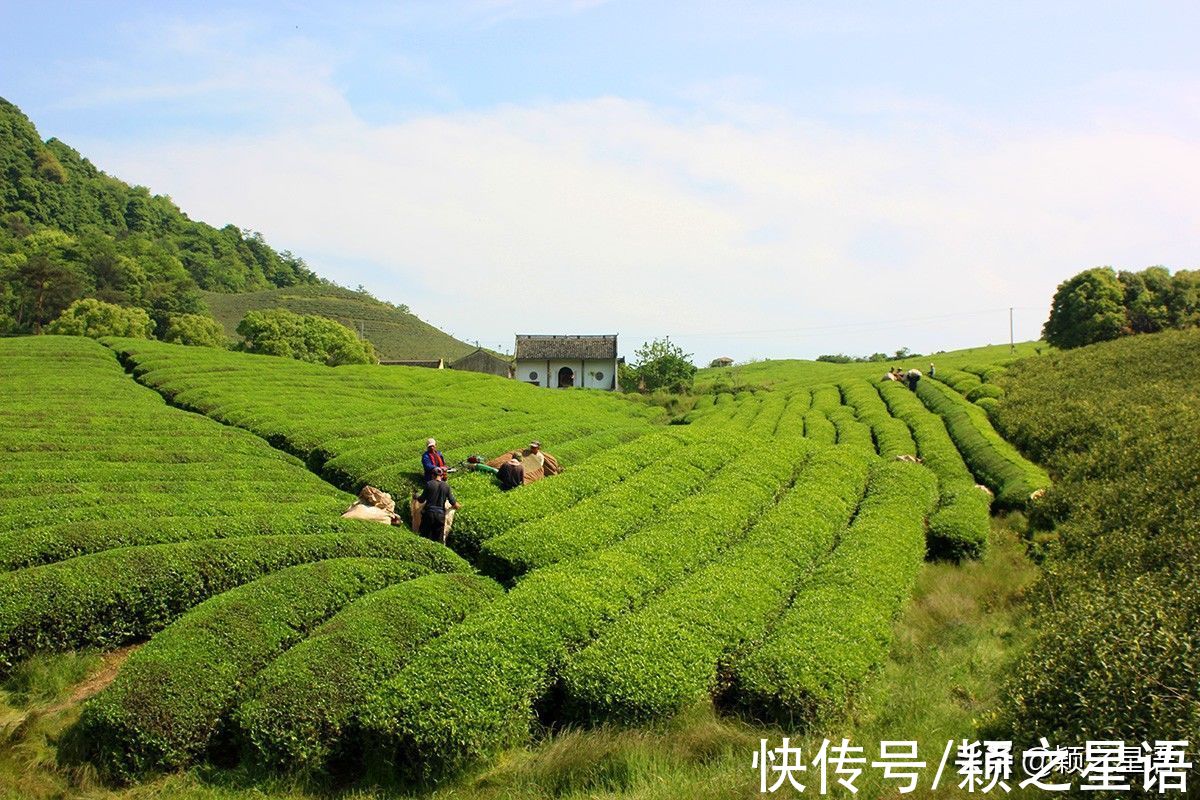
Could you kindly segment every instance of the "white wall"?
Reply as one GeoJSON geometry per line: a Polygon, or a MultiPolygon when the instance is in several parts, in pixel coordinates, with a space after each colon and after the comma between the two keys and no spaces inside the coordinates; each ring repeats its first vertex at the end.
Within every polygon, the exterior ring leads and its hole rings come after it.
{"type": "Polygon", "coordinates": [[[539,386],[546,387],[548,378],[545,361],[529,360],[517,360],[514,378],[524,382],[534,382],[529,377],[531,372],[537,372],[537,377],[536,381],[539,386]]]}
{"type": "Polygon", "coordinates": [[[605,389],[610,391],[615,385],[616,361],[611,359],[591,360],[557,360],[551,359],[547,370],[547,360],[519,360],[516,365],[515,378],[524,382],[535,382],[529,376],[531,372],[537,373],[536,384],[543,387],[558,388],[558,371],[565,366],[573,371],[575,378],[574,383],[576,387],[605,389]],[[594,377],[598,371],[603,377],[598,380],[594,377]]]}

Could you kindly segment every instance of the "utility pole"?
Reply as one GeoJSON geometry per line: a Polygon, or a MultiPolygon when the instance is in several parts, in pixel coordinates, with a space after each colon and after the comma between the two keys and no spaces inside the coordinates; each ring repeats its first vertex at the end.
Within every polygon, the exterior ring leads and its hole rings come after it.
{"type": "Polygon", "coordinates": [[[1010,307],[1010,353],[1015,353],[1014,329],[1013,320],[1013,307],[1010,307]]]}

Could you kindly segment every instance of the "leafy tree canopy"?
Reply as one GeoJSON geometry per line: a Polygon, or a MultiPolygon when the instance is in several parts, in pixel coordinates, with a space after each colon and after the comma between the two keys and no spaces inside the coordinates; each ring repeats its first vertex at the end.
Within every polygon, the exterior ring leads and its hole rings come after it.
{"type": "Polygon", "coordinates": [[[153,324],[149,316],[143,309],[126,307],[88,298],[74,301],[47,329],[50,334],[84,336],[95,338],[110,336],[138,338],[153,338],[153,324]]]}
{"type": "Polygon", "coordinates": [[[229,343],[222,326],[218,321],[210,316],[198,314],[174,314],[169,316],[163,337],[163,341],[187,345],[226,349],[229,343]]]}
{"type": "Polygon", "coordinates": [[[248,352],[289,357],[305,361],[330,365],[377,363],[378,359],[370,342],[359,339],[351,329],[333,320],[317,316],[296,314],[282,308],[249,312],[238,325],[237,333],[244,338],[240,348],[248,352]]]}
{"type": "Polygon", "coordinates": [[[1126,334],[1155,332],[1172,328],[1184,329],[1200,325],[1200,271],[1179,270],[1173,276],[1165,267],[1153,266],[1139,272],[1123,271],[1117,273],[1108,266],[1086,270],[1059,285],[1054,297],[1050,317],[1043,329],[1043,337],[1051,344],[1065,349],[1113,339],[1126,334]]]}
{"type": "Polygon", "coordinates": [[[652,391],[663,389],[679,392],[690,390],[697,367],[692,362],[692,354],[685,353],[667,337],[646,343],[635,351],[635,362],[632,366],[631,370],[639,388],[645,391],[652,391]]]}

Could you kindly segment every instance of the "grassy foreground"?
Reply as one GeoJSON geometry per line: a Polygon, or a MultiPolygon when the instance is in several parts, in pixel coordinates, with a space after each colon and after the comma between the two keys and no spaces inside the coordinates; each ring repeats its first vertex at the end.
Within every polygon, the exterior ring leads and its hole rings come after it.
{"type": "MultiPolygon", "coordinates": [[[[89,769],[60,766],[57,751],[60,736],[78,718],[80,694],[107,666],[99,655],[67,655],[31,659],[6,682],[0,704],[0,798],[94,798],[108,800],[143,798],[193,798],[197,800],[339,796],[349,798],[408,796],[460,800],[606,797],[643,798],[788,796],[782,792],[759,796],[757,771],[751,768],[751,757],[764,736],[775,748],[785,732],[719,716],[709,707],[697,707],[660,726],[634,729],[604,728],[556,732],[531,749],[511,751],[485,770],[459,778],[453,784],[415,793],[401,789],[305,787],[247,775],[238,770],[198,769],[120,790],[101,786],[89,769]]],[[[924,565],[913,600],[898,621],[891,657],[841,725],[803,737],[804,752],[823,738],[849,738],[872,758],[881,739],[919,740],[922,758],[933,763],[913,797],[959,797],[948,773],[936,795],[927,789],[946,739],[975,736],[976,721],[996,703],[1004,666],[1021,651],[1027,636],[1022,621],[1024,593],[1037,575],[1015,530],[1025,523],[1020,517],[994,520],[991,547],[985,560],[957,565],[934,563],[924,565]]],[[[878,771],[867,769],[857,783],[861,798],[894,797],[895,785],[880,780],[878,771]]]]}

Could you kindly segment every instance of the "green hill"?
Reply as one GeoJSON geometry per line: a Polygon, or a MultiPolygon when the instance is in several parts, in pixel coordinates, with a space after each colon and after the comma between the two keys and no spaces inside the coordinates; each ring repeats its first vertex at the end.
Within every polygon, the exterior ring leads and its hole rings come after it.
{"type": "Polygon", "coordinates": [[[260,234],[229,224],[219,228],[192,220],[169,199],[106,174],[75,150],[55,138],[43,140],[34,125],[16,106],[0,97],[0,333],[38,332],[74,300],[86,297],[145,309],[155,322],[157,335],[163,334],[170,314],[211,312],[231,335],[247,310],[278,308],[333,318],[359,330],[360,326],[385,360],[459,358],[474,349],[418,319],[406,310],[333,285],[318,276],[296,254],[271,248],[260,234]]]}
{"type": "Polygon", "coordinates": [[[232,336],[238,323],[249,311],[276,308],[283,308],[297,313],[323,316],[336,320],[356,330],[362,330],[378,352],[382,360],[420,360],[444,358],[448,363],[473,351],[474,347],[456,339],[413,315],[404,308],[378,300],[366,294],[327,284],[319,284],[231,294],[205,291],[202,296],[210,311],[232,336]]]}
{"type": "Polygon", "coordinates": [[[168,314],[203,312],[200,290],[232,292],[322,283],[300,258],[272,249],[259,234],[229,224],[219,229],[191,219],[166,196],[152,195],[146,187],[131,186],[101,171],[78,152],[57,139],[42,140],[34,124],[14,105],[0,98],[0,330],[7,332],[36,331],[75,299],[90,297],[147,310],[162,331],[168,314]]]}

